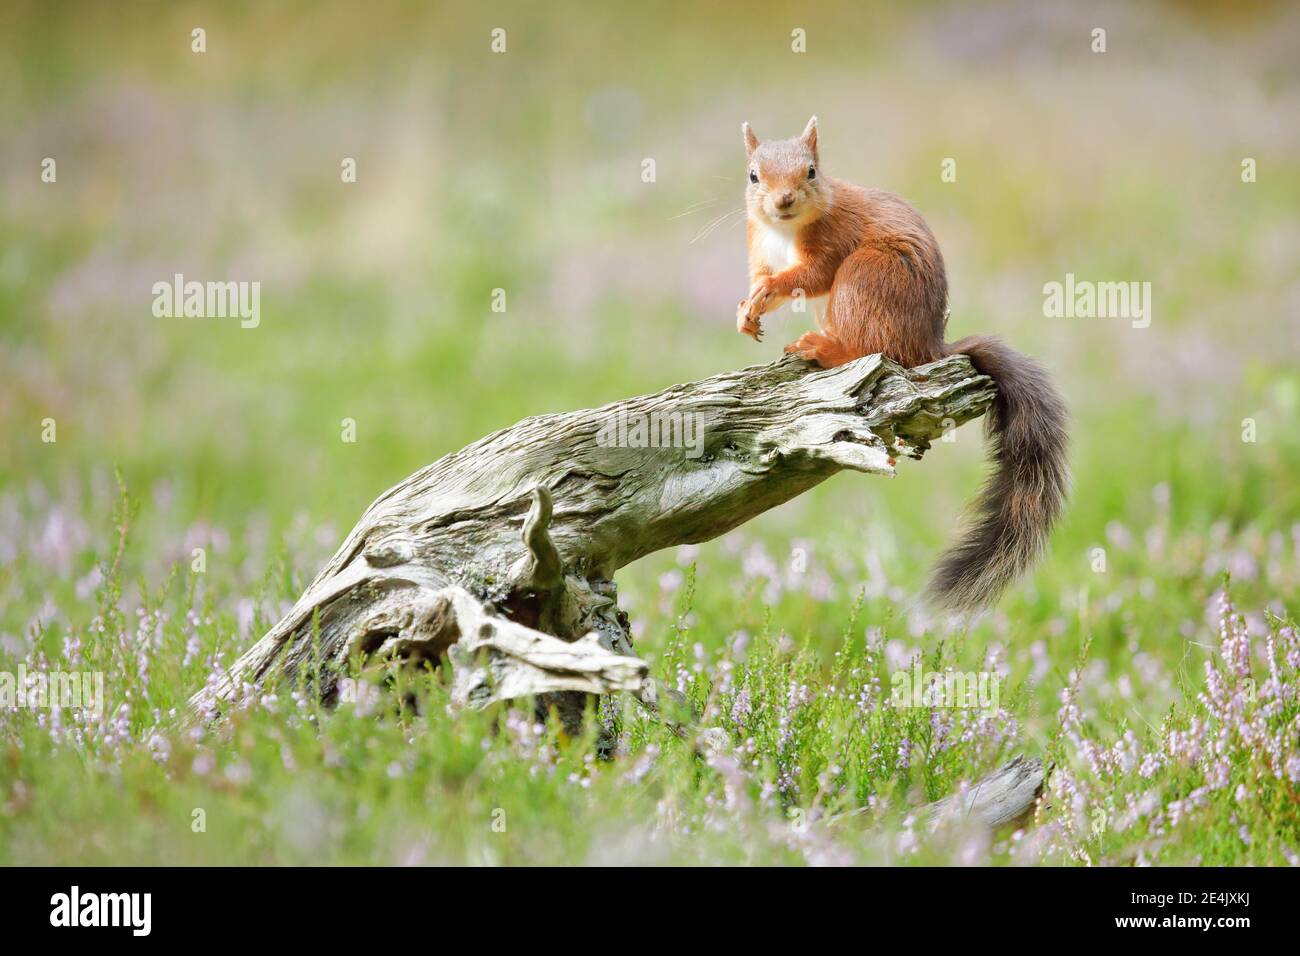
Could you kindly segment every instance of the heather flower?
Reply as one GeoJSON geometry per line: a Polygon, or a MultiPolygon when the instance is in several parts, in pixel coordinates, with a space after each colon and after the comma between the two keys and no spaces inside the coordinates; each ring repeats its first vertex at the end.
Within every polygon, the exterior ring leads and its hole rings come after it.
{"type": "Polygon", "coordinates": [[[748,689],[742,688],[736,696],[733,703],[731,714],[731,720],[737,727],[743,727],[748,719],[752,711],[752,706],[748,689]]]}
{"type": "Polygon", "coordinates": [[[165,763],[169,760],[171,751],[171,744],[167,737],[158,733],[154,733],[148,738],[147,745],[151,755],[156,762],[161,763],[165,763]]]}
{"type": "Polygon", "coordinates": [[[904,769],[910,768],[913,749],[913,742],[908,738],[903,738],[898,746],[897,755],[898,766],[904,769]]]}

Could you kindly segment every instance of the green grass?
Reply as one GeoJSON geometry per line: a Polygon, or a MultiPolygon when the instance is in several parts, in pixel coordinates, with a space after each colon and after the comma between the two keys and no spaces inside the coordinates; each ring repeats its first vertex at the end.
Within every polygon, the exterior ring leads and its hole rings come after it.
{"type": "Polygon", "coordinates": [[[1290,10],[1202,23],[1174,10],[1110,16],[1111,53],[1089,54],[1082,14],[1021,24],[1016,6],[985,11],[829,8],[790,26],[778,8],[735,19],[695,10],[683,32],[568,8],[502,7],[512,52],[490,56],[485,12],[377,6],[363,25],[329,12],[301,31],[254,7],[205,11],[211,52],[188,53],[194,11],[56,16],[18,3],[0,15],[0,35],[19,38],[0,97],[11,131],[0,148],[0,674],[75,669],[104,674],[105,715],[0,710],[0,863],[895,862],[1291,864],[1299,855],[1296,607],[1300,573],[1300,401],[1295,310],[1300,153],[1287,86],[1290,10]],[[950,337],[996,331],[1049,364],[1073,411],[1073,499],[1044,562],[982,619],[947,622],[914,601],[982,473],[980,431],[970,426],[889,481],[843,474],[715,543],[651,556],[619,573],[620,596],[654,676],[688,693],[727,745],[703,755],[629,703],[611,700],[580,739],[506,709],[450,716],[440,676],[413,675],[409,706],[385,697],[321,712],[304,690],[281,686],[216,727],[196,730],[180,720],[186,699],[277,620],[375,496],[420,466],[532,413],[583,408],[774,357],[802,320],[777,317],[762,348],[734,334],[731,311],[745,290],[741,231],[728,225],[692,242],[710,219],[741,203],[741,119],[765,136],[795,132],[817,112],[827,173],[896,189],[925,212],[943,246],[953,285],[950,337]],[[927,828],[915,811],[1019,753],[1045,757],[1054,768],[1047,801],[1019,833],[927,828]],[[262,281],[262,325],[151,317],[149,286],[173,274],[262,281]],[[1122,320],[1042,318],[1042,285],[1064,277],[1153,282],[1156,318],[1141,331],[1122,320]],[[926,670],[998,675],[998,702],[989,709],[893,706],[891,690],[919,654],[926,670]],[[596,721],[621,741],[613,760],[594,757],[596,721]],[[793,25],[809,29],[809,53],[786,54],[793,25]],[[340,157],[358,158],[359,182],[338,183],[340,157]],[[58,184],[39,182],[39,159],[58,158],[58,184]],[[1240,182],[1241,156],[1259,158],[1259,182],[1240,182]],[[958,182],[939,182],[942,157],[958,158],[958,182]],[[656,158],[658,182],[640,182],[642,158],[656,158]],[[490,311],[492,289],[507,289],[507,313],[490,311]],[[340,441],[342,419],[357,421],[357,442],[340,441]]]}
{"type": "MultiPolygon", "coordinates": [[[[608,701],[580,739],[532,719],[525,708],[450,715],[446,687],[438,674],[404,675],[391,695],[378,687],[331,712],[317,706],[309,685],[265,689],[216,728],[176,719],[216,659],[228,662],[247,639],[207,585],[215,576],[175,567],[162,583],[124,600],[120,574],[132,561],[132,508],[124,498],[115,515],[119,546],[106,547],[85,627],[38,631],[27,669],[102,672],[109,690],[103,718],[28,709],[6,717],[5,811],[0,817],[4,862],[344,863],[539,862],[1133,862],[1229,864],[1293,862],[1297,847],[1295,722],[1300,715],[1300,636],[1276,618],[1224,656],[1214,636],[1221,620],[1245,635],[1246,623],[1232,614],[1195,624],[1188,639],[1168,640],[1169,608],[1124,586],[1095,588],[1085,608],[1053,616],[1017,599],[1004,619],[949,633],[940,625],[914,637],[900,608],[887,598],[836,598],[821,591],[829,572],[814,558],[802,575],[785,572],[748,577],[737,563],[759,568],[757,541],[735,542],[744,556],[680,554],[683,563],[632,604],[649,631],[639,642],[658,676],[683,691],[728,742],[702,754],[630,702],[608,701]],[[977,827],[928,830],[913,812],[1020,752],[1044,755],[1054,767],[1049,798],[1026,829],[990,840],[977,827]],[[911,674],[916,653],[925,671],[983,672],[996,678],[997,697],[972,708],[909,706],[894,694],[898,674],[911,674]],[[614,760],[595,757],[596,721],[604,722],[620,743],[614,760]],[[1199,701],[1207,664],[1225,683],[1199,701]],[[1158,652],[1161,645],[1181,647],[1178,659],[1158,652]]],[[[274,574],[260,591],[262,611],[296,595],[295,576],[274,574]]],[[[1150,582],[1157,595],[1191,588],[1160,576],[1150,582]]],[[[246,630],[257,634],[271,619],[269,611],[246,630]]]]}

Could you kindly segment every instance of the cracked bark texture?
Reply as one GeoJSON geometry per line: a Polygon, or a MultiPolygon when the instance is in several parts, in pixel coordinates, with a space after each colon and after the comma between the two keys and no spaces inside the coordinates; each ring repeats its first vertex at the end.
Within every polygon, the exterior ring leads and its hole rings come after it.
{"type": "Polygon", "coordinates": [[[579,718],[587,694],[630,690],[649,705],[666,691],[653,685],[632,648],[626,615],[618,608],[614,575],[621,567],[662,548],[711,540],[844,470],[891,476],[899,457],[919,458],[944,431],[984,414],[995,394],[994,386],[960,355],[908,371],[877,355],[825,371],[788,356],[772,364],[742,369],[594,409],[538,416],[493,433],[413,474],[377,498],[287,615],[235,662],[225,679],[191,699],[196,708],[234,699],[278,674],[291,679],[315,662],[324,666],[315,683],[327,704],[336,698],[338,681],[350,664],[375,660],[433,661],[452,656],[454,700],[471,707],[530,694],[558,707],[567,724],[579,718]],[[637,428],[648,423],[683,441],[672,447],[637,447],[637,428]]]}

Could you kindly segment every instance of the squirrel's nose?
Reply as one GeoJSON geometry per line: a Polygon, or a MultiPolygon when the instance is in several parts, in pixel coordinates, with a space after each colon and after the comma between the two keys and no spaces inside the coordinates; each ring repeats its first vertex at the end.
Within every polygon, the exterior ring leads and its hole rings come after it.
{"type": "Polygon", "coordinates": [[[783,210],[787,209],[795,203],[795,196],[793,192],[785,192],[778,197],[776,203],[777,208],[783,210]]]}

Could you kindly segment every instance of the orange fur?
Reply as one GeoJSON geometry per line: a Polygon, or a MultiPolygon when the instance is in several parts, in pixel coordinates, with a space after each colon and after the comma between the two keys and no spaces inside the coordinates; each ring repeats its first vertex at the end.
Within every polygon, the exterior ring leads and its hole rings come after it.
{"type": "Polygon", "coordinates": [[[794,343],[787,348],[825,365],[833,355],[837,365],[878,351],[909,367],[942,358],[948,283],[938,243],[921,216],[901,198],[880,189],[867,189],[824,177],[815,195],[799,201],[800,214],[792,228],[766,214],[764,199],[789,193],[795,187],[792,181],[816,163],[816,153],[809,151],[807,164],[799,156],[761,166],[759,188],[751,187],[747,235],[752,293],[742,304],[742,317],[752,323],[801,291],[808,300],[827,296],[827,314],[820,331],[798,341],[819,344],[814,354],[794,343]],[[768,246],[788,236],[796,262],[780,269],[773,268],[768,246]]]}

